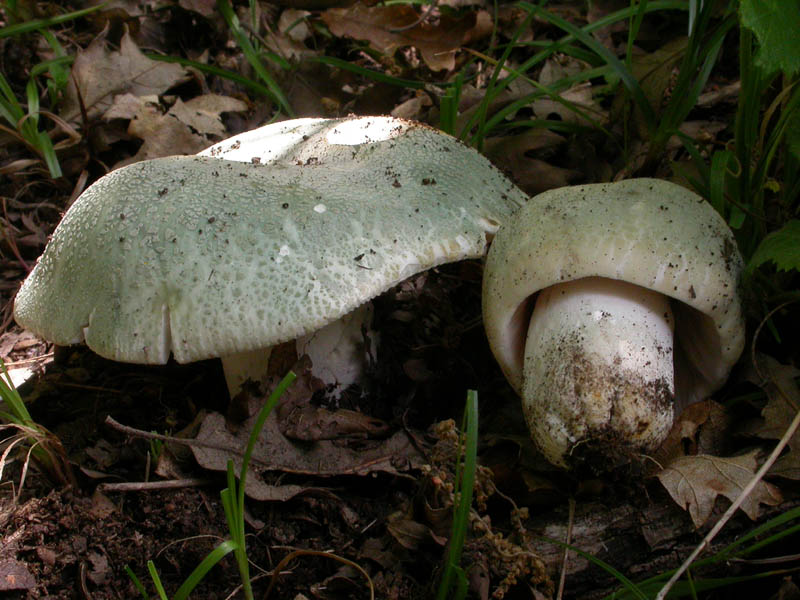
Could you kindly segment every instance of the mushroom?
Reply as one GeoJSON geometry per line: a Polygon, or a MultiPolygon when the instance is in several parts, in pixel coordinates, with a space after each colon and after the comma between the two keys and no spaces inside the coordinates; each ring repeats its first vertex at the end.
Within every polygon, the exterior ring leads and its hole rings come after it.
{"type": "Polygon", "coordinates": [[[744,346],[744,328],[738,286],[743,263],[730,229],[706,201],[679,185],[655,179],[635,179],[615,183],[574,186],[548,191],[535,197],[498,231],[487,258],[483,287],[484,322],[489,343],[507,379],[521,396],[526,420],[534,441],[548,461],[563,468],[604,461],[612,465],[658,446],[670,430],[676,410],[706,397],[723,384],[744,346]]]}
{"type": "MultiPolygon", "coordinates": [[[[447,135],[418,123],[385,117],[336,119],[303,119],[269,126],[244,135],[272,141],[281,149],[259,160],[234,161],[212,156],[176,156],[145,161],[113,171],[88,188],[66,213],[41,257],[17,294],[14,311],[18,324],[61,346],[83,342],[103,357],[134,363],[165,363],[171,355],[182,363],[213,357],[227,357],[226,372],[239,374],[230,387],[234,392],[245,376],[258,380],[262,363],[252,359],[272,346],[319,330],[411,275],[439,264],[484,255],[490,235],[528,198],[481,155],[447,135]]],[[[242,146],[235,138],[225,146],[242,146]]]]}

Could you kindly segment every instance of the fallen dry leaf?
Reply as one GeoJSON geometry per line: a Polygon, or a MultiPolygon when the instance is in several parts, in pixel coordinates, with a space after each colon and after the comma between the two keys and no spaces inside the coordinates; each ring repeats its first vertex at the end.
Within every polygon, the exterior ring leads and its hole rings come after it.
{"type": "MultiPolygon", "coordinates": [[[[251,461],[251,472],[246,481],[246,494],[257,499],[285,499],[303,491],[302,486],[270,486],[263,481],[255,471],[277,471],[300,474],[328,476],[348,474],[353,475],[364,475],[375,472],[398,474],[411,468],[419,467],[424,461],[422,454],[417,450],[407,433],[399,431],[384,440],[323,440],[309,443],[292,441],[281,433],[277,419],[273,413],[267,420],[256,444],[251,461]]],[[[228,458],[233,459],[237,474],[241,466],[241,452],[245,448],[255,416],[248,419],[233,433],[227,429],[225,417],[218,413],[211,413],[204,419],[196,439],[213,445],[218,448],[192,447],[192,452],[200,465],[208,470],[226,471],[228,458]]]]}
{"type": "Polygon", "coordinates": [[[548,162],[548,158],[554,157],[566,141],[563,137],[547,129],[530,128],[519,134],[486,139],[484,153],[494,164],[508,175],[526,193],[533,195],[555,188],[569,185],[580,180],[581,174],[576,171],[562,168],[548,162]]]}
{"type": "MultiPolygon", "coordinates": [[[[696,527],[702,526],[712,513],[717,496],[724,495],[733,502],[755,474],[757,465],[756,456],[757,450],[744,455],[728,458],[703,455],[680,457],[672,462],[657,476],[677,504],[689,512],[696,527]]],[[[776,505],[782,501],[781,494],[776,487],[761,480],[741,505],[741,509],[753,520],[757,518],[759,504],[776,505]]]]}
{"type": "MultiPolygon", "coordinates": [[[[585,82],[575,85],[557,94],[565,103],[561,103],[550,97],[544,97],[534,101],[532,107],[535,115],[542,119],[552,119],[553,114],[564,122],[588,125],[593,125],[590,120],[604,124],[608,119],[608,115],[593,98],[593,89],[591,83],[585,82]]],[[[539,76],[539,83],[545,87],[550,87],[567,77],[574,76],[587,69],[588,65],[574,58],[558,56],[547,60],[539,76]]]]}
{"type": "Polygon", "coordinates": [[[419,15],[410,5],[370,6],[358,3],[346,8],[332,8],[322,13],[321,17],[334,35],[369,41],[374,48],[385,54],[391,55],[399,48],[412,46],[418,49],[429,68],[434,71],[454,69],[455,56],[460,47],[490,34],[492,25],[489,13],[482,10],[472,12],[459,20],[442,14],[435,26],[424,22],[408,30],[395,31],[418,21],[419,15]]]}
{"type": "MultiPolygon", "coordinates": [[[[766,439],[781,439],[797,413],[795,406],[800,406],[800,391],[794,379],[800,375],[800,370],[791,365],[783,365],[770,356],[759,354],[756,358],[760,373],[764,379],[758,376],[754,368],[750,377],[752,381],[763,388],[769,399],[762,411],[763,423],[754,429],[753,434],[766,439]]],[[[787,445],[788,451],[778,459],[770,470],[770,474],[800,481],[800,432],[796,432],[787,445]]]]}
{"type": "Polygon", "coordinates": [[[164,156],[183,154],[195,154],[209,145],[205,138],[196,134],[176,117],[169,113],[163,114],[159,106],[148,102],[143,104],[138,112],[130,122],[127,132],[132,136],[143,140],[143,144],[134,156],[116,163],[114,169],[128,164],[164,156]]]}
{"type": "Polygon", "coordinates": [[[681,456],[703,454],[718,455],[724,453],[724,444],[730,419],[723,406],[712,400],[708,399],[690,405],[684,409],[676,420],[666,439],[652,456],[657,464],[668,464],[681,456]]]}
{"type": "Polygon", "coordinates": [[[111,572],[108,559],[105,555],[95,551],[90,551],[87,556],[88,559],[91,566],[87,573],[87,577],[96,585],[100,585],[104,582],[111,572]]]}
{"type": "Polygon", "coordinates": [[[409,119],[424,120],[422,117],[423,111],[434,104],[428,93],[422,90],[418,90],[411,98],[403,102],[397,106],[391,111],[391,115],[395,117],[409,119]]]}
{"type": "Polygon", "coordinates": [[[212,17],[216,10],[216,0],[179,0],[179,5],[186,10],[195,12],[205,17],[212,17]]]}
{"type": "Polygon", "coordinates": [[[233,98],[211,94],[197,97],[185,102],[178,99],[168,112],[163,113],[155,98],[137,97],[131,94],[116,96],[115,101],[106,113],[106,118],[130,118],[128,133],[144,142],[135,155],[116,164],[117,167],[143,160],[178,154],[194,154],[212,144],[215,140],[226,136],[226,132],[220,116],[223,112],[240,112],[247,109],[246,103],[233,98]]]}
{"type": "Polygon", "coordinates": [[[189,99],[185,102],[178,99],[168,112],[201,135],[208,136],[227,137],[228,133],[221,119],[222,112],[242,112],[248,110],[248,105],[243,101],[232,97],[215,94],[206,94],[189,99]]]}
{"type": "Polygon", "coordinates": [[[430,527],[414,520],[405,514],[398,512],[389,516],[387,524],[387,530],[390,534],[400,545],[409,550],[413,551],[418,550],[420,546],[426,543],[433,542],[439,545],[443,546],[447,543],[447,539],[436,535],[430,527]]]}
{"type": "Polygon", "coordinates": [[[279,416],[279,426],[286,437],[296,440],[311,441],[338,439],[348,437],[366,438],[371,437],[383,437],[389,429],[385,422],[355,411],[345,409],[331,410],[322,407],[314,406],[309,403],[304,406],[294,408],[286,413],[279,416]]]}
{"type": "Polygon", "coordinates": [[[107,48],[105,36],[100,34],[85,50],[78,50],[72,69],[68,87],[60,116],[67,121],[71,121],[80,115],[81,100],[87,110],[90,120],[101,116],[111,107],[114,97],[119,94],[130,93],[136,96],[158,95],[185,79],[188,73],[179,65],[151,60],[144,55],[126,32],[121,39],[119,51],[107,48]]]}

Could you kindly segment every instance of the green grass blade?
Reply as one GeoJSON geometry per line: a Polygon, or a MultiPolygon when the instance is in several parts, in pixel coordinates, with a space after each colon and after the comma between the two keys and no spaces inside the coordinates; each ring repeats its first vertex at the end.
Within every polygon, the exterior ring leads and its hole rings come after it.
{"type": "Polygon", "coordinates": [[[62,172],[52,141],[49,137],[46,132],[37,132],[36,141],[36,146],[42,157],[47,167],[51,177],[55,179],[62,176],[62,172]]]}
{"type": "MultiPolygon", "coordinates": [[[[591,554],[564,542],[551,538],[543,536],[536,536],[540,539],[571,551],[575,553],[599,567],[608,573],[620,582],[628,593],[638,600],[648,600],[648,596],[640,589],[640,587],[619,571],[609,564],[591,554]]],[[[613,595],[609,598],[619,598],[620,596],[613,595]]]]}
{"type": "Polygon", "coordinates": [[[791,535],[793,535],[800,531],[800,524],[788,528],[765,539],[757,542],[737,553],[737,556],[741,557],[746,556],[780,540],[791,535]]]}
{"type": "Polygon", "coordinates": [[[272,98],[288,116],[295,116],[290,103],[277,83],[267,71],[262,62],[259,54],[253,46],[240,24],[228,0],[217,0],[217,7],[225,20],[234,38],[253,69],[269,90],[272,98]]]}
{"type": "Polygon", "coordinates": [[[634,43],[638,35],[643,20],[646,13],[647,5],[648,4],[647,0],[641,0],[638,5],[638,9],[634,15],[631,15],[628,30],[628,35],[626,47],[626,68],[630,71],[632,67],[633,49],[634,43]]]}
{"type": "Polygon", "coordinates": [[[26,86],[26,92],[28,108],[28,117],[23,121],[20,132],[34,149],[42,156],[49,170],[51,177],[56,178],[61,176],[62,172],[51,140],[47,133],[39,130],[39,109],[40,105],[38,91],[35,80],[31,77],[26,86]]]}
{"type": "Polygon", "coordinates": [[[614,54],[589,34],[586,28],[578,28],[561,17],[548,12],[537,6],[526,2],[521,2],[520,5],[527,10],[533,11],[544,20],[570,34],[600,57],[611,67],[630,93],[637,106],[641,111],[649,129],[655,130],[657,123],[654,111],[634,75],[614,54]]]}
{"type": "MultiPolygon", "coordinates": [[[[731,15],[715,29],[708,43],[700,48],[696,39],[691,39],[678,71],[679,75],[670,100],[659,119],[658,126],[653,135],[650,152],[650,158],[656,158],[661,155],[669,139],[678,129],[695,105],[707,82],[713,68],[716,64],[726,35],[736,24],[735,16],[731,15]],[[700,58],[703,62],[698,66],[700,58]]],[[[702,31],[702,25],[706,22],[707,16],[696,27],[696,31],[702,31]]]]}
{"type": "MultiPolygon", "coordinates": [[[[800,518],[800,508],[794,508],[756,527],[712,556],[698,560],[694,565],[696,569],[725,562],[735,558],[743,557],[751,553],[794,533],[800,528],[800,524],[787,528],[765,539],[760,540],[745,548],[738,549],[749,541],[762,536],[773,529],[800,518]]],[[[670,570],[640,582],[636,585],[642,591],[654,595],[673,574],[676,570],[670,570]]],[[[694,580],[694,586],[699,590],[713,589],[712,586],[721,587],[724,581],[730,581],[731,577],[724,579],[710,579],[694,580]]],[[[679,582],[673,589],[669,596],[687,595],[689,591],[686,582],[679,582]]],[[[617,592],[607,597],[619,600],[630,597],[627,592],[617,592]]],[[[761,577],[760,573],[752,577],[761,577]]]]}
{"type": "Polygon", "coordinates": [[[725,187],[728,171],[728,166],[735,158],[732,152],[728,150],[714,152],[709,173],[709,193],[708,197],[709,201],[714,208],[722,217],[727,219],[727,204],[725,196],[725,187]]]}
{"type": "Polygon", "coordinates": [[[184,600],[188,599],[190,594],[212,568],[223,558],[231,552],[236,550],[237,544],[231,540],[226,540],[214,548],[193,571],[182,584],[174,595],[172,600],[184,600]]]}
{"type": "MultiPolygon", "coordinates": [[[[608,66],[594,52],[577,50],[572,44],[577,38],[569,33],[557,41],[516,43],[511,41],[510,48],[541,45],[544,49],[525,61],[514,70],[518,73],[525,73],[554,54],[562,52],[577,56],[596,67],[601,63],[608,70],[608,66]]],[[[581,29],[587,35],[596,30],[610,26],[619,21],[630,18],[640,10],[637,6],[632,6],[612,13],[592,23],[588,24],[581,29]]],[[[680,0],[658,0],[647,4],[642,10],[646,13],[667,10],[687,10],[687,4],[680,0]]],[[[459,137],[464,139],[467,133],[478,127],[478,133],[485,136],[491,129],[488,123],[484,128],[478,126],[482,117],[481,111],[476,111],[464,125],[459,133],[459,137]]],[[[487,90],[484,102],[490,102],[516,79],[517,75],[512,74],[494,83],[490,82],[491,88],[487,90]]],[[[522,2],[517,5],[535,17],[534,11],[540,10],[527,2],[522,2]]],[[[505,60],[501,57],[497,64],[504,64],[505,60]]],[[[612,76],[607,73],[605,78],[610,80],[612,76]]],[[[471,143],[475,144],[481,139],[475,139],[471,143]]]]}
{"type": "MultiPolygon", "coordinates": [[[[524,31],[528,30],[535,14],[529,13],[512,35],[512,43],[507,46],[497,61],[487,86],[485,94],[473,118],[462,130],[458,136],[462,139],[470,130],[474,122],[477,126],[477,131],[471,141],[472,145],[481,150],[487,133],[485,123],[488,116],[488,109],[493,101],[505,86],[498,89],[497,85],[499,77],[515,45],[514,43],[524,31]]],[[[512,77],[518,77],[520,73],[512,73],[512,77]]]]}
{"type": "Polygon", "coordinates": [[[243,457],[238,484],[235,477],[235,470],[233,461],[229,458],[226,471],[227,481],[227,488],[222,490],[220,494],[229,530],[234,546],[234,552],[242,583],[244,597],[249,600],[253,597],[249,574],[249,563],[247,557],[244,515],[244,505],[247,473],[253,450],[266,420],[287,388],[292,384],[296,376],[291,370],[281,381],[268,398],[258,415],[253,425],[243,457]]]}
{"type": "Polygon", "coordinates": [[[676,135],[681,142],[684,148],[692,159],[692,163],[700,177],[699,179],[685,169],[678,163],[673,163],[673,168],[687,180],[701,196],[709,198],[710,194],[708,182],[710,178],[710,170],[705,158],[698,147],[695,140],[682,132],[678,131],[676,135]]]}
{"type": "Polygon", "coordinates": [[[280,382],[267,399],[267,401],[261,409],[253,426],[243,458],[240,476],[239,506],[243,509],[244,497],[244,486],[248,467],[256,443],[266,420],[277,404],[282,395],[294,381],[296,378],[296,374],[290,371],[280,382]]]}
{"type": "MultiPolygon", "coordinates": [[[[236,507],[234,500],[235,487],[231,488],[229,482],[227,487],[220,492],[221,501],[229,532],[233,539],[238,541],[238,531],[239,531],[236,507]]],[[[230,467],[226,473],[234,473],[230,467]]],[[[230,477],[228,474],[229,480],[230,482],[230,477]]]]}
{"type": "Polygon", "coordinates": [[[35,152],[39,153],[44,160],[53,178],[60,177],[62,173],[51,141],[47,133],[38,131],[39,111],[39,98],[35,80],[31,78],[26,85],[26,96],[28,104],[27,114],[16,98],[10,86],[4,76],[0,72],[0,116],[10,124],[35,152]]]}
{"type": "MultiPolygon", "coordinates": [[[[37,77],[46,72],[52,73],[55,68],[62,68],[66,66],[70,66],[74,62],[75,56],[60,56],[40,62],[31,69],[31,77],[37,77]]],[[[67,75],[67,80],[69,75],[69,69],[62,69],[67,75]]]]}
{"type": "Polygon", "coordinates": [[[151,59],[169,63],[176,63],[186,67],[194,68],[202,72],[224,78],[242,85],[261,95],[272,98],[272,92],[269,88],[262,84],[232,71],[219,67],[202,63],[181,57],[168,56],[151,53],[146,53],[145,56],[151,59]]]}
{"type": "Polygon", "coordinates": [[[795,114],[800,113],[800,88],[796,88],[783,108],[780,117],[768,136],[763,145],[763,152],[753,176],[753,187],[760,190],[765,186],[768,177],[769,169],[772,164],[775,157],[785,138],[788,127],[794,122],[793,119],[795,114]]]}
{"type": "Polygon", "coordinates": [[[123,566],[126,573],[131,580],[134,586],[141,595],[144,600],[149,600],[149,596],[145,588],[139,579],[135,574],[131,568],[127,564],[123,566]]]}
{"type": "Polygon", "coordinates": [[[0,114],[6,120],[16,129],[17,123],[25,114],[14,93],[7,81],[0,71],[0,93],[2,93],[2,98],[0,98],[0,114]]]}
{"type": "Polygon", "coordinates": [[[109,3],[105,2],[95,6],[50,18],[29,20],[25,22],[0,28],[0,39],[16,36],[47,28],[81,18],[91,13],[105,8],[109,3]]]}
{"type": "MultiPolygon", "coordinates": [[[[44,29],[41,33],[55,54],[55,58],[46,61],[47,68],[50,78],[47,82],[48,88],[51,92],[50,100],[52,109],[59,100],[61,94],[65,91],[69,81],[70,73],[70,69],[64,66],[72,62],[72,57],[68,57],[63,47],[51,31],[44,29]],[[68,59],[66,62],[62,59],[68,59]]],[[[34,74],[32,69],[31,77],[33,78],[34,74]]]]}
{"type": "MultiPolygon", "coordinates": [[[[309,60],[351,72],[376,82],[412,89],[425,89],[426,82],[404,79],[390,76],[378,71],[371,70],[338,58],[326,56],[321,56],[317,57],[313,57],[309,60]]],[[[442,83],[436,85],[445,88],[452,86],[452,84],[442,83]]]]}
{"type": "Polygon", "coordinates": [[[4,361],[0,358],[0,371],[2,374],[0,377],[0,399],[2,399],[12,413],[10,421],[22,425],[39,430],[38,426],[33,420],[25,404],[16,388],[13,384],[4,361]]]}
{"type": "Polygon", "coordinates": [[[739,557],[744,556],[752,552],[756,549],[761,548],[763,544],[759,541],[754,545],[738,551],[736,549],[753,539],[759,537],[775,528],[800,518],[800,507],[789,510],[754,528],[730,544],[715,555],[718,561],[726,560],[731,557],[735,556],[739,557]]]}
{"type": "Polygon", "coordinates": [[[460,599],[466,596],[466,577],[459,565],[468,527],[473,494],[477,461],[478,421],[478,396],[476,390],[468,390],[466,408],[462,426],[464,445],[463,464],[460,456],[456,465],[455,478],[455,495],[457,502],[454,512],[453,523],[448,555],[438,589],[437,600],[446,600],[454,583],[456,588],[453,598],[460,599]]]}
{"type": "MultiPolygon", "coordinates": [[[[548,97],[555,102],[563,106],[593,126],[589,129],[603,131],[612,141],[614,137],[610,131],[592,117],[584,108],[561,97],[558,91],[579,82],[585,81],[592,78],[597,71],[592,70],[564,78],[555,85],[547,87],[517,72],[509,67],[504,67],[507,71],[521,78],[532,85],[537,91],[518,100],[499,110],[487,121],[482,125],[483,138],[498,125],[506,120],[506,116],[542,97],[548,97]]],[[[477,136],[472,139],[472,144],[477,144],[477,136]]]]}
{"type": "Polygon", "coordinates": [[[154,563],[152,560],[148,560],[147,565],[148,571],[155,587],[158,595],[161,600],[168,600],[168,597],[161,581],[154,563]]]}

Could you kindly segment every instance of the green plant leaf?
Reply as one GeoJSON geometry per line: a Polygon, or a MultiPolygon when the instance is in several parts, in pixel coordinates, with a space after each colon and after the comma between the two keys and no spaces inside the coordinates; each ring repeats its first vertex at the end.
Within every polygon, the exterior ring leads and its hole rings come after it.
{"type": "Polygon", "coordinates": [[[787,222],[781,229],[766,236],[759,245],[753,255],[748,266],[748,271],[752,271],[766,261],[773,261],[777,266],[778,270],[800,270],[800,220],[795,219],[787,222]]]}
{"type": "Polygon", "coordinates": [[[464,571],[460,565],[461,557],[469,523],[469,515],[471,507],[476,473],[478,428],[478,393],[474,390],[468,390],[466,407],[462,425],[463,454],[459,455],[455,471],[455,492],[456,504],[454,511],[449,553],[445,563],[437,594],[437,600],[462,600],[466,597],[467,587],[467,579],[464,571]]]}
{"type": "Polygon", "coordinates": [[[786,141],[788,150],[798,159],[800,159],[800,111],[796,111],[790,118],[786,131],[786,141]]]}
{"type": "Polygon", "coordinates": [[[51,18],[31,20],[21,23],[0,28],[0,39],[11,37],[50,27],[77,19],[107,7],[108,2],[104,2],[92,7],[56,16],[51,18]]]}
{"type": "Polygon", "coordinates": [[[740,0],[740,16],[742,25],[752,31],[756,37],[760,46],[755,62],[769,72],[782,71],[788,74],[793,74],[800,71],[800,38],[796,35],[800,28],[800,0],[740,0]]]}
{"type": "Polygon", "coordinates": [[[229,553],[237,549],[238,545],[233,540],[226,540],[214,548],[193,571],[187,578],[174,595],[172,600],[186,600],[195,587],[201,582],[211,568],[229,553]]]}

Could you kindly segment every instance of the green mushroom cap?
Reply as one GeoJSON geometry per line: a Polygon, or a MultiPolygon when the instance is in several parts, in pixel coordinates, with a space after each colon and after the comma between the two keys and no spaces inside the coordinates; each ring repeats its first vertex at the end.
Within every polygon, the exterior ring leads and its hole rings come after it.
{"type": "Polygon", "coordinates": [[[366,120],[299,120],[303,128],[314,122],[315,131],[294,136],[294,151],[248,163],[209,156],[169,157],[142,162],[111,172],[86,190],[64,216],[40,260],[17,294],[14,315],[20,325],[62,346],[83,341],[101,356],[127,362],[164,363],[171,353],[181,363],[267,347],[321,328],[411,275],[442,263],[484,255],[488,237],[528,198],[479,154],[451,137],[423,125],[389,118],[371,118],[371,131],[366,120]],[[347,121],[360,121],[362,136],[336,143],[336,127],[353,127],[347,121]]]}

